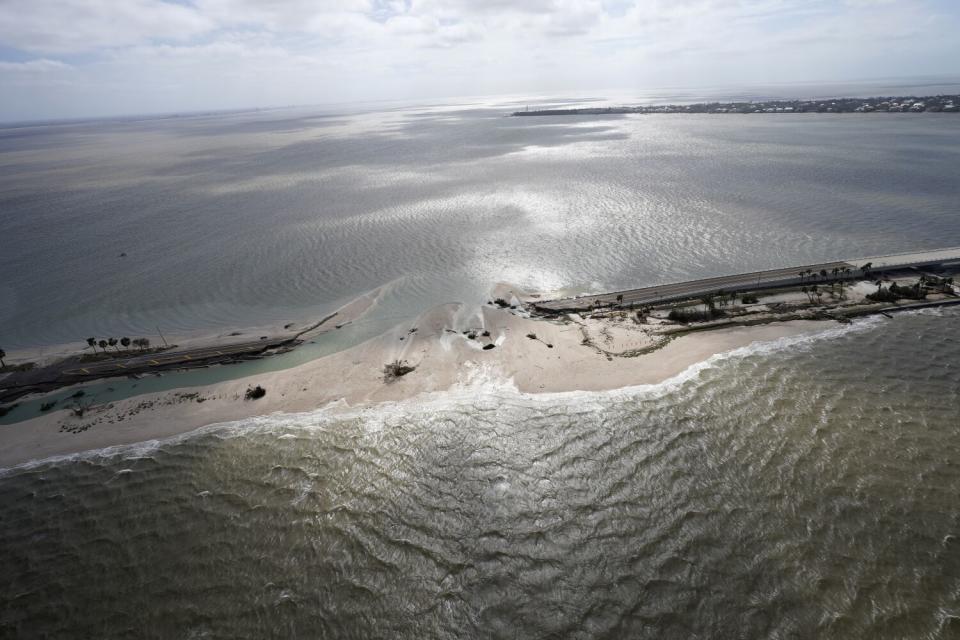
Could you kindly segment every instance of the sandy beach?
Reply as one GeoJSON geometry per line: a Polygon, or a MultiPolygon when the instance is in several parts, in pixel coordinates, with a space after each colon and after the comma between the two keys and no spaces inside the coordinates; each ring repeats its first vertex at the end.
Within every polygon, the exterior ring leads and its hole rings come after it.
{"type": "Polygon", "coordinates": [[[369,341],[291,369],[211,385],[140,396],[89,409],[79,418],[64,409],[0,429],[0,469],[32,460],[174,436],[208,425],[279,412],[305,412],[330,405],[332,411],[416,398],[422,394],[445,391],[456,385],[468,385],[478,378],[510,380],[522,394],[604,390],[664,382],[712,356],[754,343],[821,331],[835,324],[828,321],[800,320],[685,334],[645,354],[652,346],[643,333],[631,333],[628,328],[603,331],[607,344],[585,340],[597,329],[587,321],[552,321],[528,318],[494,307],[452,303],[432,309],[415,319],[369,341]],[[400,359],[416,369],[388,383],[384,377],[384,366],[400,359]],[[246,390],[259,385],[267,391],[264,398],[245,400],[246,390]]]}

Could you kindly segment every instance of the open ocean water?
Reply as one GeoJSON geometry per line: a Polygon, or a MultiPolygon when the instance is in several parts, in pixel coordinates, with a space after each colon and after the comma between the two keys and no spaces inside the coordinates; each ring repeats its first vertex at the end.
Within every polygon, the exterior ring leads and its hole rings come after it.
{"type": "MultiPolygon", "coordinates": [[[[960,638],[960,312],[941,310],[859,321],[815,338],[788,339],[720,356],[663,385],[610,392],[527,396],[493,383],[339,417],[321,411],[215,426],[174,439],[41,462],[0,472],[0,637],[593,638],[960,638]]],[[[345,114],[287,112],[0,128],[0,340],[7,351],[75,342],[89,335],[198,332],[312,317],[381,284],[394,283],[374,322],[387,323],[446,300],[480,301],[500,279],[536,288],[598,289],[844,257],[960,244],[960,118],[942,114],[860,116],[505,118],[514,105],[482,104],[345,114]]]]}
{"type": "Polygon", "coordinates": [[[322,413],[265,417],[197,432],[188,436],[14,469],[0,475],[0,637],[270,638],[956,638],[960,632],[960,355],[957,312],[929,312],[861,322],[817,339],[790,339],[721,356],[668,384],[615,392],[525,396],[501,387],[481,387],[337,418],[322,413]]]}

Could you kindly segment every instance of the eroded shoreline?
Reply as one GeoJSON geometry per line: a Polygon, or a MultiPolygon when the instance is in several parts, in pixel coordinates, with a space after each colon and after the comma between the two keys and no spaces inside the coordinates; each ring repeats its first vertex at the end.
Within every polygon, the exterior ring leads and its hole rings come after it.
{"type": "Polygon", "coordinates": [[[361,344],[293,368],[210,385],[139,396],[89,409],[81,418],[64,409],[0,428],[0,468],[85,451],[172,437],[209,425],[276,413],[300,413],[330,406],[332,411],[348,410],[399,401],[416,402],[419,397],[472,383],[479,372],[514,385],[519,392],[529,394],[608,390],[662,383],[710,357],[755,343],[822,331],[837,323],[819,320],[801,320],[744,327],[730,327],[680,336],[655,351],[631,357],[614,357],[583,344],[582,332],[574,325],[523,317],[488,306],[470,308],[461,304],[449,304],[432,309],[415,320],[361,344]],[[384,364],[398,360],[408,362],[414,371],[390,383],[384,382],[384,364]],[[266,390],[266,396],[256,400],[244,400],[245,392],[258,384],[266,390]],[[490,332],[486,342],[495,348],[485,349],[479,340],[468,337],[477,330],[490,332]]]}
{"type": "MultiPolygon", "coordinates": [[[[721,298],[722,309],[715,311],[713,298],[654,309],[597,308],[587,314],[531,315],[525,305],[538,297],[505,284],[496,285],[487,304],[448,303],[434,308],[368,341],[294,367],[210,384],[139,395],[122,400],[77,408],[62,405],[31,419],[0,427],[0,468],[73,453],[172,437],[206,426],[277,413],[295,414],[329,407],[334,412],[401,401],[414,402],[423,397],[476,383],[478,372],[526,394],[603,391],[664,383],[714,356],[757,343],[822,332],[859,316],[883,314],[887,305],[868,299],[875,285],[865,282],[838,288],[781,290],[764,293],[760,302],[721,298]],[[671,317],[678,311],[690,314],[708,314],[712,320],[687,322],[671,317]],[[391,368],[405,374],[397,377],[384,375],[391,368]]],[[[344,307],[342,317],[360,317],[375,305],[379,295],[375,290],[344,307]]]]}

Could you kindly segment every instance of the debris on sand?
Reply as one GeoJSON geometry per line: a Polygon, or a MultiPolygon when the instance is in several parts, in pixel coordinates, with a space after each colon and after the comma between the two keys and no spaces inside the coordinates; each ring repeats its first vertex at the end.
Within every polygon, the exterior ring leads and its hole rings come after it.
{"type": "Polygon", "coordinates": [[[262,386],[258,385],[252,388],[248,388],[245,393],[245,400],[253,400],[261,398],[266,395],[266,390],[262,386]]]}
{"type": "Polygon", "coordinates": [[[384,366],[384,382],[389,383],[415,370],[416,366],[411,366],[404,360],[396,360],[384,366]]]}

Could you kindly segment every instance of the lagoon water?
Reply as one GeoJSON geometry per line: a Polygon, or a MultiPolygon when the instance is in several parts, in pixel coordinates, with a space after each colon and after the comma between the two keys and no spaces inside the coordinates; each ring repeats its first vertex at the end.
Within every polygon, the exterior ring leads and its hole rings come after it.
{"type": "MultiPolygon", "coordinates": [[[[713,360],[662,386],[613,392],[526,396],[494,383],[337,418],[322,413],[260,418],[156,442],[0,471],[0,637],[354,637],[358,638],[537,637],[951,638],[960,632],[960,313],[937,311],[861,321],[816,338],[757,345],[713,360]]],[[[517,105],[488,103],[326,113],[290,111],[0,128],[0,337],[6,350],[50,347],[94,335],[191,334],[313,318],[376,286],[392,284],[368,326],[385,326],[441,301],[483,301],[492,282],[507,281],[540,289],[591,290],[844,257],[960,244],[960,118],[946,114],[504,118],[517,105]]]]}

